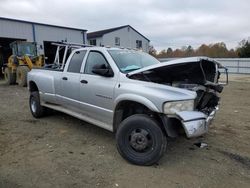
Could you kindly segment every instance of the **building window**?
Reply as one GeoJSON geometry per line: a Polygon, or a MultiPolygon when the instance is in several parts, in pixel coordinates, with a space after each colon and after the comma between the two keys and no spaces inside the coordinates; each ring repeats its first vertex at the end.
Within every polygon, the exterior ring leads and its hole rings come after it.
{"type": "Polygon", "coordinates": [[[119,37],[115,37],[115,44],[116,46],[120,46],[120,38],[119,37]]]}
{"type": "Polygon", "coordinates": [[[136,40],[136,48],[140,49],[141,47],[142,49],[142,41],[140,40],[136,40]]]}
{"type": "Polygon", "coordinates": [[[96,46],[96,39],[90,39],[90,45],[96,46]]]}

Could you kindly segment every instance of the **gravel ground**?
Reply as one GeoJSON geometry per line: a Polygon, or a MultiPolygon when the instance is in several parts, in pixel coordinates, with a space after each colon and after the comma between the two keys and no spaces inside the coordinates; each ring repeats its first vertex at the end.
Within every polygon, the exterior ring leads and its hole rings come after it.
{"type": "Polygon", "coordinates": [[[221,108],[208,134],[200,138],[188,140],[184,138],[169,141],[166,154],[156,165],[149,167],[131,165],[121,158],[116,149],[114,134],[92,125],[61,113],[57,113],[41,119],[35,119],[31,116],[28,105],[29,94],[26,88],[21,88],[17,86],[7,86],[0,80],[0,188],[33,187],[51,187],[55,188],[72,187],[184,187],[250,187],[250,77],[232,76],[232,80],[223,92],[221,108]],[[194,145],[198,142],[205,142],[209,147],[201,148],[194,145]]]}

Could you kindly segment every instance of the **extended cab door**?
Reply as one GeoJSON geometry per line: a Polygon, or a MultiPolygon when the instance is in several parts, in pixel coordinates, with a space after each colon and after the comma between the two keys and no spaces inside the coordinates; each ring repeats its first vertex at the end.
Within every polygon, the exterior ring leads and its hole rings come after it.
{"type": "Polygon", "coordinates": [[[69,57],[71,57],[67,63],[64,71],[61,75],[59,88],[57,92],[57,96],[59,100],[59,103],[66,108],[75,110],[76,112],[79,108],[79,100],[80,100],[79,96],[80,88],[80,72],[84,57],[86,53],[86,50],[83,50],[79,51],[73,52],[75,53],[69,57]]]}
{"type": "Polygon", "coordinates": [[[114,89],[116,85],[117,81],[117,75],[110,77],[101,76],[96,74],[92,72],[94,66],[98,64],[101,65],[105,64],[106,67],[110,67],[106,57],[101,51],[91,50],[90,51],[86,60],[83,74],[81,74],[80,81],[81,82],[80,87],[80,98],[81,102],[80,106],[82,111],[91,118],[100,121],[109,125],[112,123],[113,111],[114,89]]]}

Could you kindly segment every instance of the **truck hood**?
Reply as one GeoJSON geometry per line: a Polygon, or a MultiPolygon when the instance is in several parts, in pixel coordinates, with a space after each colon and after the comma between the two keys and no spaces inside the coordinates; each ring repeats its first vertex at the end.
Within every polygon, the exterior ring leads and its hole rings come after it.
{"type": "MultiPolygon", "coordinates": [[[[211,113],[215,109],[218,104],[219,100],[219,96],[217,94],[222,92],[224,86],[219,82],[220,74],[219,69],[224,68],[225,70],[227,69],[214,60],[207,57],[193,57],[191,58],[184,58],[171,61],[165,62],[150,66],[128,73],[126,76],[130,79],[154,83],[164,86],[170,90],[172,88],[176,92],[171,95],[172,96],[176,95],[177,91],[179,93],[184,92],[179,89],[187,91],[191,91],[196,93],[198,95],[195,99],[195,108],[199,111],[205,112],[207,114],[211,113]]],[[[185,96],[192,94],[190,93],[185,93],[185,96]]]]}
{"type": "Polygon", "coordinates": [[[183,58],[157,64],[133,71],[127,74],[127,77],[133,79],[159,83],[160,84],[169,85],[173,86],[173,83],[177,83],[196,84],[202,85],[206,87],[209,87],[219,92],[223,91],[221,86],[217,83],[220,76],[219,68],[224,68],[223,66],[214,60],[207,57],[192,57],[190,58],[183,58]]]}
{"type": "Polygon", "coordinates": [[[173,60],[164,62],[157,64],[145,67],[131,72],[127,74],[128,77],[133,75],[147,71],[155,70],[160,69],[166,67],[170,67],[174,65],[188,64],[192,64],[197,63],[202,61],[206,61],[211,64],[214,65],[219,65],[217,66],[222,67],[222,65],[216,61],[210,58],[202,56],[198,56],[200,57],[196,57],[182,58],[173,60]]]}

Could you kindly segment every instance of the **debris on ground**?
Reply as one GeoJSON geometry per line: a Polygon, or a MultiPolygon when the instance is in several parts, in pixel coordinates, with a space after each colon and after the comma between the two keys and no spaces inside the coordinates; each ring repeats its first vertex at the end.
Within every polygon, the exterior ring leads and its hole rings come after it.
{"type": "Polygon", "coordinates": [[[198,142],[193,144],[200,148],[203,148],[208,147],[208,144],[202,142],[198,142]]]}

